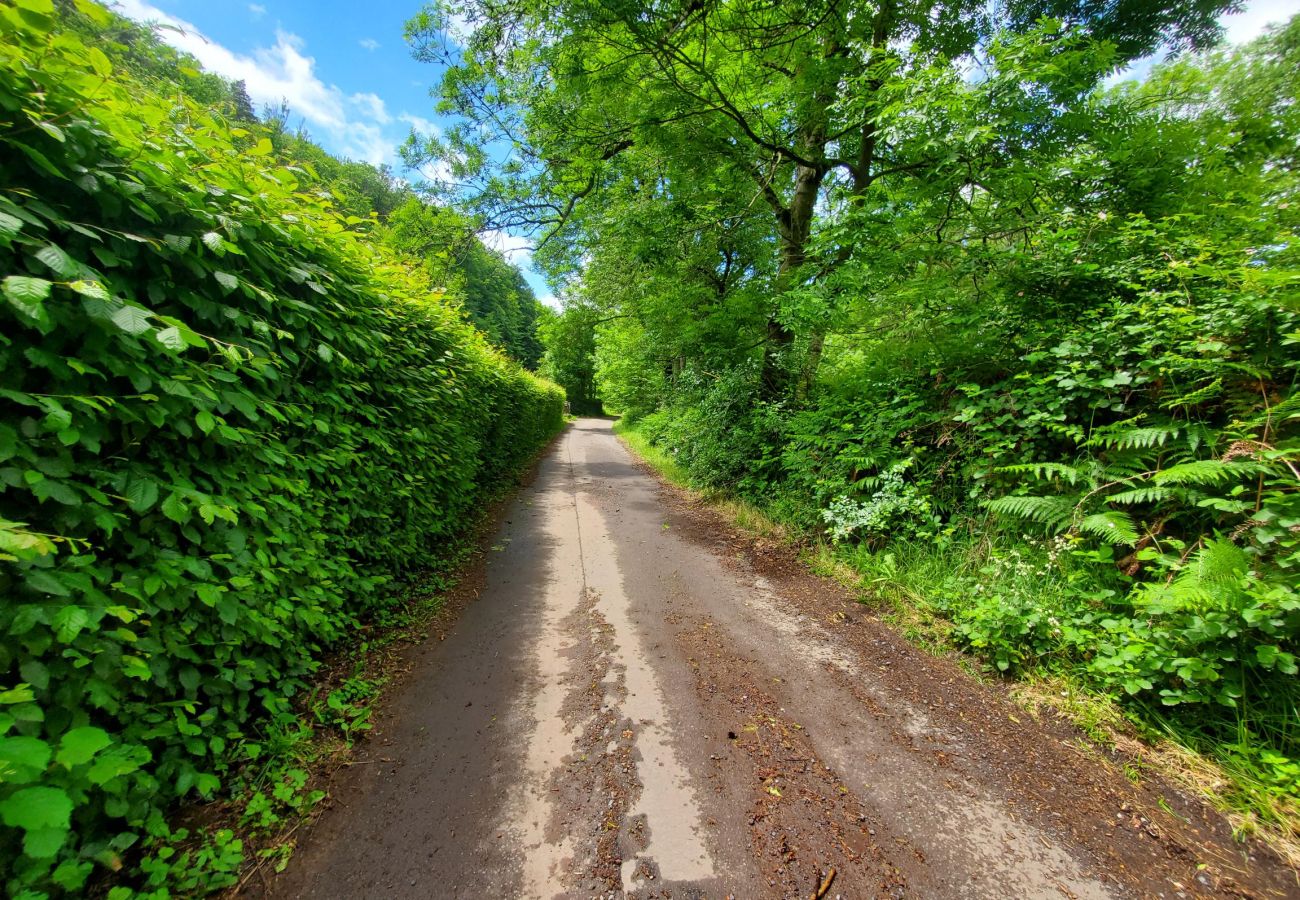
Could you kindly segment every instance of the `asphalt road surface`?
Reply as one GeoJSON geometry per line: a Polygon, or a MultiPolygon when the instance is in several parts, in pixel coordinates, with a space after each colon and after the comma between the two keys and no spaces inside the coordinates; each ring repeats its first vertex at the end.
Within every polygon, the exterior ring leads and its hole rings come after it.
{"type": "Polygon", "coordinates": [[[811,575],[785,546],[745,536],[658,479],[631,456],[603,419],[583,419],[558,440],[531,482],[505,509],[468,601],[453,626],[410,651],[410,672],[385,705],[359,760],[336,779],[329,807],[302,837],[286,873],[253,890],[284,898],[814,897],[830,881],[824,897],[952,898],[1283,897],[1300,894],[1294,873],[1262,848],[1234,843],[1226,824],[1204,805],[1150,778],[1134,785],[1123,773],[1122,759],[1090,747],[1075,730],[1047,715],[1037,719],[1006,699],[1006,686],[978,682],[952,662],[925,654],[881,624],[840,585],[811,575]]]}

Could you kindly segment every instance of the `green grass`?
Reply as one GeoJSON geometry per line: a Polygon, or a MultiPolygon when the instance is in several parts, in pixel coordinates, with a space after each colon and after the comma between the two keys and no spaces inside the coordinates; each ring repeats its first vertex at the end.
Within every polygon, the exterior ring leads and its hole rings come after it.
{"type": "Polygon", "coordinates": [[[634,452],[650,465],[663,477],[671,483],[681,488],[690,488],[689,478],[686,473],[669,454],[652,444],[647,437],[632,426],[626,425],[621,418],[613,424],[613,430],[634,452]]]}

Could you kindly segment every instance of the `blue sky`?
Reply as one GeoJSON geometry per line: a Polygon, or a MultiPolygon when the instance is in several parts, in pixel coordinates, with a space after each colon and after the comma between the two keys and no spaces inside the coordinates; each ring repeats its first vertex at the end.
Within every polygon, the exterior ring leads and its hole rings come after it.
{"type": "MultiPolygon", "coordinates": [[[[333,153],[378,164],[387,162],[401,173],[396,150],[413,129],[426,133],[440,126],[429,91],[441,73],[435,66],[414,61],[402,37],[404,22],[421,8],[417,0],[117,0],[118,10],[132,18],[174,26],[159,32],[164,40],[196,56],[206,69],[233,79],[243,79],[257,106],[287,100],[294,114],[293,125],[301,121],[316,140],[333,153]]],[[[1229,41],[1240,42],[1257,36],[1269,23],[1281,21],[1300,11],[1300,0],[1247,0],[1243,12],[1223,18],[1229,41]]],[[[484,233],[484,240],[522,268],[540,299],[555,305],[550,289],[531,266],[527,239],[499,232],[484,233]]],[[[1151,66],[1144,60],[1114,78],[1143,77],[1151,66]]]]}
{"type": "MultiPolygon", "coordinates": [[[[117,10],[134,19],[173,26],[158,32],[165,41],[196,56],[206,69],[233,79],[243,79],[256,106],[288,100],[296,127],[300,120],[315,139],[332,153],[377,164],[387,163],[404,176],[396,150],[412,131],[429,132],[440,125],[429,91],[441,74],[437,66],[413,61],[401,34],[406,20],[420,9],[420,0],[268,0],[117,0],[117,10]]],[[[492,231],[482,238],[522,268],[540,299],[555,304],[544,279],[531,268],[527,239],[492,231]]]]}

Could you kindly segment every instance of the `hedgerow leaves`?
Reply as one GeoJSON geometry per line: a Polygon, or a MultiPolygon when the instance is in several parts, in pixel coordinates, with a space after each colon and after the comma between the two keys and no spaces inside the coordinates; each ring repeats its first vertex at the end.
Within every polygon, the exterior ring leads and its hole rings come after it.
{"type": "MultiPolygon", "coordinates": [[[[267,152],[247,153],[223,122],[185,100],[157,96],[71,32],[58,32],[48,1],[0,5],[0,182],[0,494],[0,668],[11,674],[0,689],[0,863],[8,893],[81,892],[94,867],[117,871],[128,851],[167,836],[166,812],[182,797],[211,796],[234,765],[249,756],[260,720],[286,711],[325,649],[394,601],[401,578],[430,564],[487,487],[531,453],[561,422],[563,394],[493,351],[424,279],[339,220],[326,193],[308,191],[267,152]]],[[[238,845],[226,839],[222,859],[237,858],[238,845]]],[[[92,19],[103,10],[77,2],[92,19]]]]}

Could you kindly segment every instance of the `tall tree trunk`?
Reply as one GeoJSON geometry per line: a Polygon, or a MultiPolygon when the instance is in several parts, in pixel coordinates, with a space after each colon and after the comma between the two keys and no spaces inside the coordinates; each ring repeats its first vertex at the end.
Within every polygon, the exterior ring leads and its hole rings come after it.
{"type": "MultiPolygon", "coordinates": [[[[776,212],[780,249],[780,259],[775,286],[778,298],[794,285],[794,278],[805,260],[815,205],[827,171],[825,167],[799,165],[796,170],[795,186],[788,205],[776,212]]],[[[794,332],[779,320],[775,309],[767,324],[767,336],[762,369],[762,392],[765,399],[776,399],[788,395],[793,375],[788,357],[795,338],[794,332]]]]}
{"type": "MultiPolygon", "coordinates": [[[[862,127],[857,161],[852,171],[852,200],[859,203],[870,188],[874,174],[879,135],[874,119],[868,118],[862,127]]],[[[817,327],[809,337],[809,346],[795,391],[796,398],[802,400],[810,393],[821,361],[826,332],[825,327],[817,327]]],[[[892,0],[887,0],[880,5],[873,25],[872,44],[867,63],[867,71],[871,70],[886,50],[893,20],[894,6],[892,0]]],[[[837,255],[836,265],[843,263],[851,254],[851,247],[843,246],[837,255]]],[[[870,82],[872,96],[876,96],[883,86],[882,79],[874,78],[870,82]]]]}

